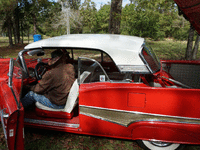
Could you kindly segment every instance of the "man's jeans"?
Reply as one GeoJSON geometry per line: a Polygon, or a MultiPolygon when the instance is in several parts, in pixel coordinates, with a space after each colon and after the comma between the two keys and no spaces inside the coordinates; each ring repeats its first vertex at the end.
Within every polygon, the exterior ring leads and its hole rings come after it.
{"type": "Polygon", "coordinates": [[[48,107],[56,109],[62,109],[66,106],[65,105],[59,106],[50,102],[50,100],[43,95],[41,95],[37,94],[32,91],[29,92],[24,96],[25,97],[21,99],[22,105],[23,103],[24,108],[26,108],[30,105],[31,105],[36,102],[38,102],[48,107]]]}

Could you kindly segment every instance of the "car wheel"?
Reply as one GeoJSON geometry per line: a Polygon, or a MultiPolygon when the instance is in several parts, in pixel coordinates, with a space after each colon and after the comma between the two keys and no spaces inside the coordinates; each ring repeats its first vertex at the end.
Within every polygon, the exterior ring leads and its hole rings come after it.
{"type": "Polygon", "coordinates": [[[163,142],[157,141],[150,141],[142,140],[138,140],[137,142],[140,146],[146,150],[181,150],[184,146],[180,144],[170,143],[163,142]]]}

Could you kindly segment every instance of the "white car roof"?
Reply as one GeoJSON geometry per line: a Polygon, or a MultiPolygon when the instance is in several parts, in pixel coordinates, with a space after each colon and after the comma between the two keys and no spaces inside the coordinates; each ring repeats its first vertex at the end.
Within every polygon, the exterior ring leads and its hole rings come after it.
{"type": "Polygon", "coordinates": [[[140,51],[141,53],[142,46],[144,42],[144,38],[137,37],[133,36],[120,35],[106,34],[69,34],[71,35],[66,35],[55,37],[34,42],[26,46],[25,49],[48,48],[47,47],[57,48],[55,47],[77,48],[92,49],[96,49],[101,50],[107,53],[113,60],[116,64],[117,65],[144,65],[144,64],[139,56],[140,51]]]}

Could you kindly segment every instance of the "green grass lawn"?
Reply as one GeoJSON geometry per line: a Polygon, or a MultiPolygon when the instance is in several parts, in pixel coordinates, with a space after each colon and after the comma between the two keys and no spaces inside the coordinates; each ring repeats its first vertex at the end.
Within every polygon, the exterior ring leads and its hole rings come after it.
{"type": "Polygon", "coordinates": [[[187,46],[187,42],[185,41],[178,41],[170,40],[167,40],[163,41],[149,41],[150,44],[152,48],[161,60],[162,59],[172,59],[170,60],[184,59],[185,55],[185,51],[187,46]]]}
{"type": "MultiPolygon", "coordinates": [[[[70,149],[71,150],[76,150],[78,149],[83,150],[91,149],[98,150],[96,149],[107,150],[141,150],[141,148],[133,141],[106,138],[102,137],[89,136],[72,134],[68,133],[54,131],[37,129],[25,128],[25,149],[28,150],[66,150],[70,149]]],[[[153,49],[160,59],[174,59],[178,60],[184,58],[187,41],[175,41],[167,39],[164,41],[148,41],[153,49]]],[[[25,37],[25,44],[21,45],[17,45],[11,48],[8,47],[8,38],[4,38],[0,37],[0,57],[6,58],[13,57],[17,57],[18,52],[23,49],[24,46],[28,43],[28,39],[25,37]]],[[[0,127],[0,150],[6,149],[6,144],[1,126],[0,127]]],[[[199,150],[200,146],[187,145],[184,150],[199,150]]],[[[34,40],[30,38],[30,43],[34,40]]],[[[199,52],[197,58],[199,58],[200,56],[199,52]]]]}

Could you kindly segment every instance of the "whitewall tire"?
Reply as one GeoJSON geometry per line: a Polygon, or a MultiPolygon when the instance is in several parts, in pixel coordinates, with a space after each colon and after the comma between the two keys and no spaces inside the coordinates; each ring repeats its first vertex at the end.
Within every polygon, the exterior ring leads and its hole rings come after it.
{"type": "Polygon", "coordinates": [[[183,145],[180,144],[170,143],[155,141],[154,141],[138,140],[137,142],[140,146],[146,150],[179,150],[183,148],[183,145]]]}

